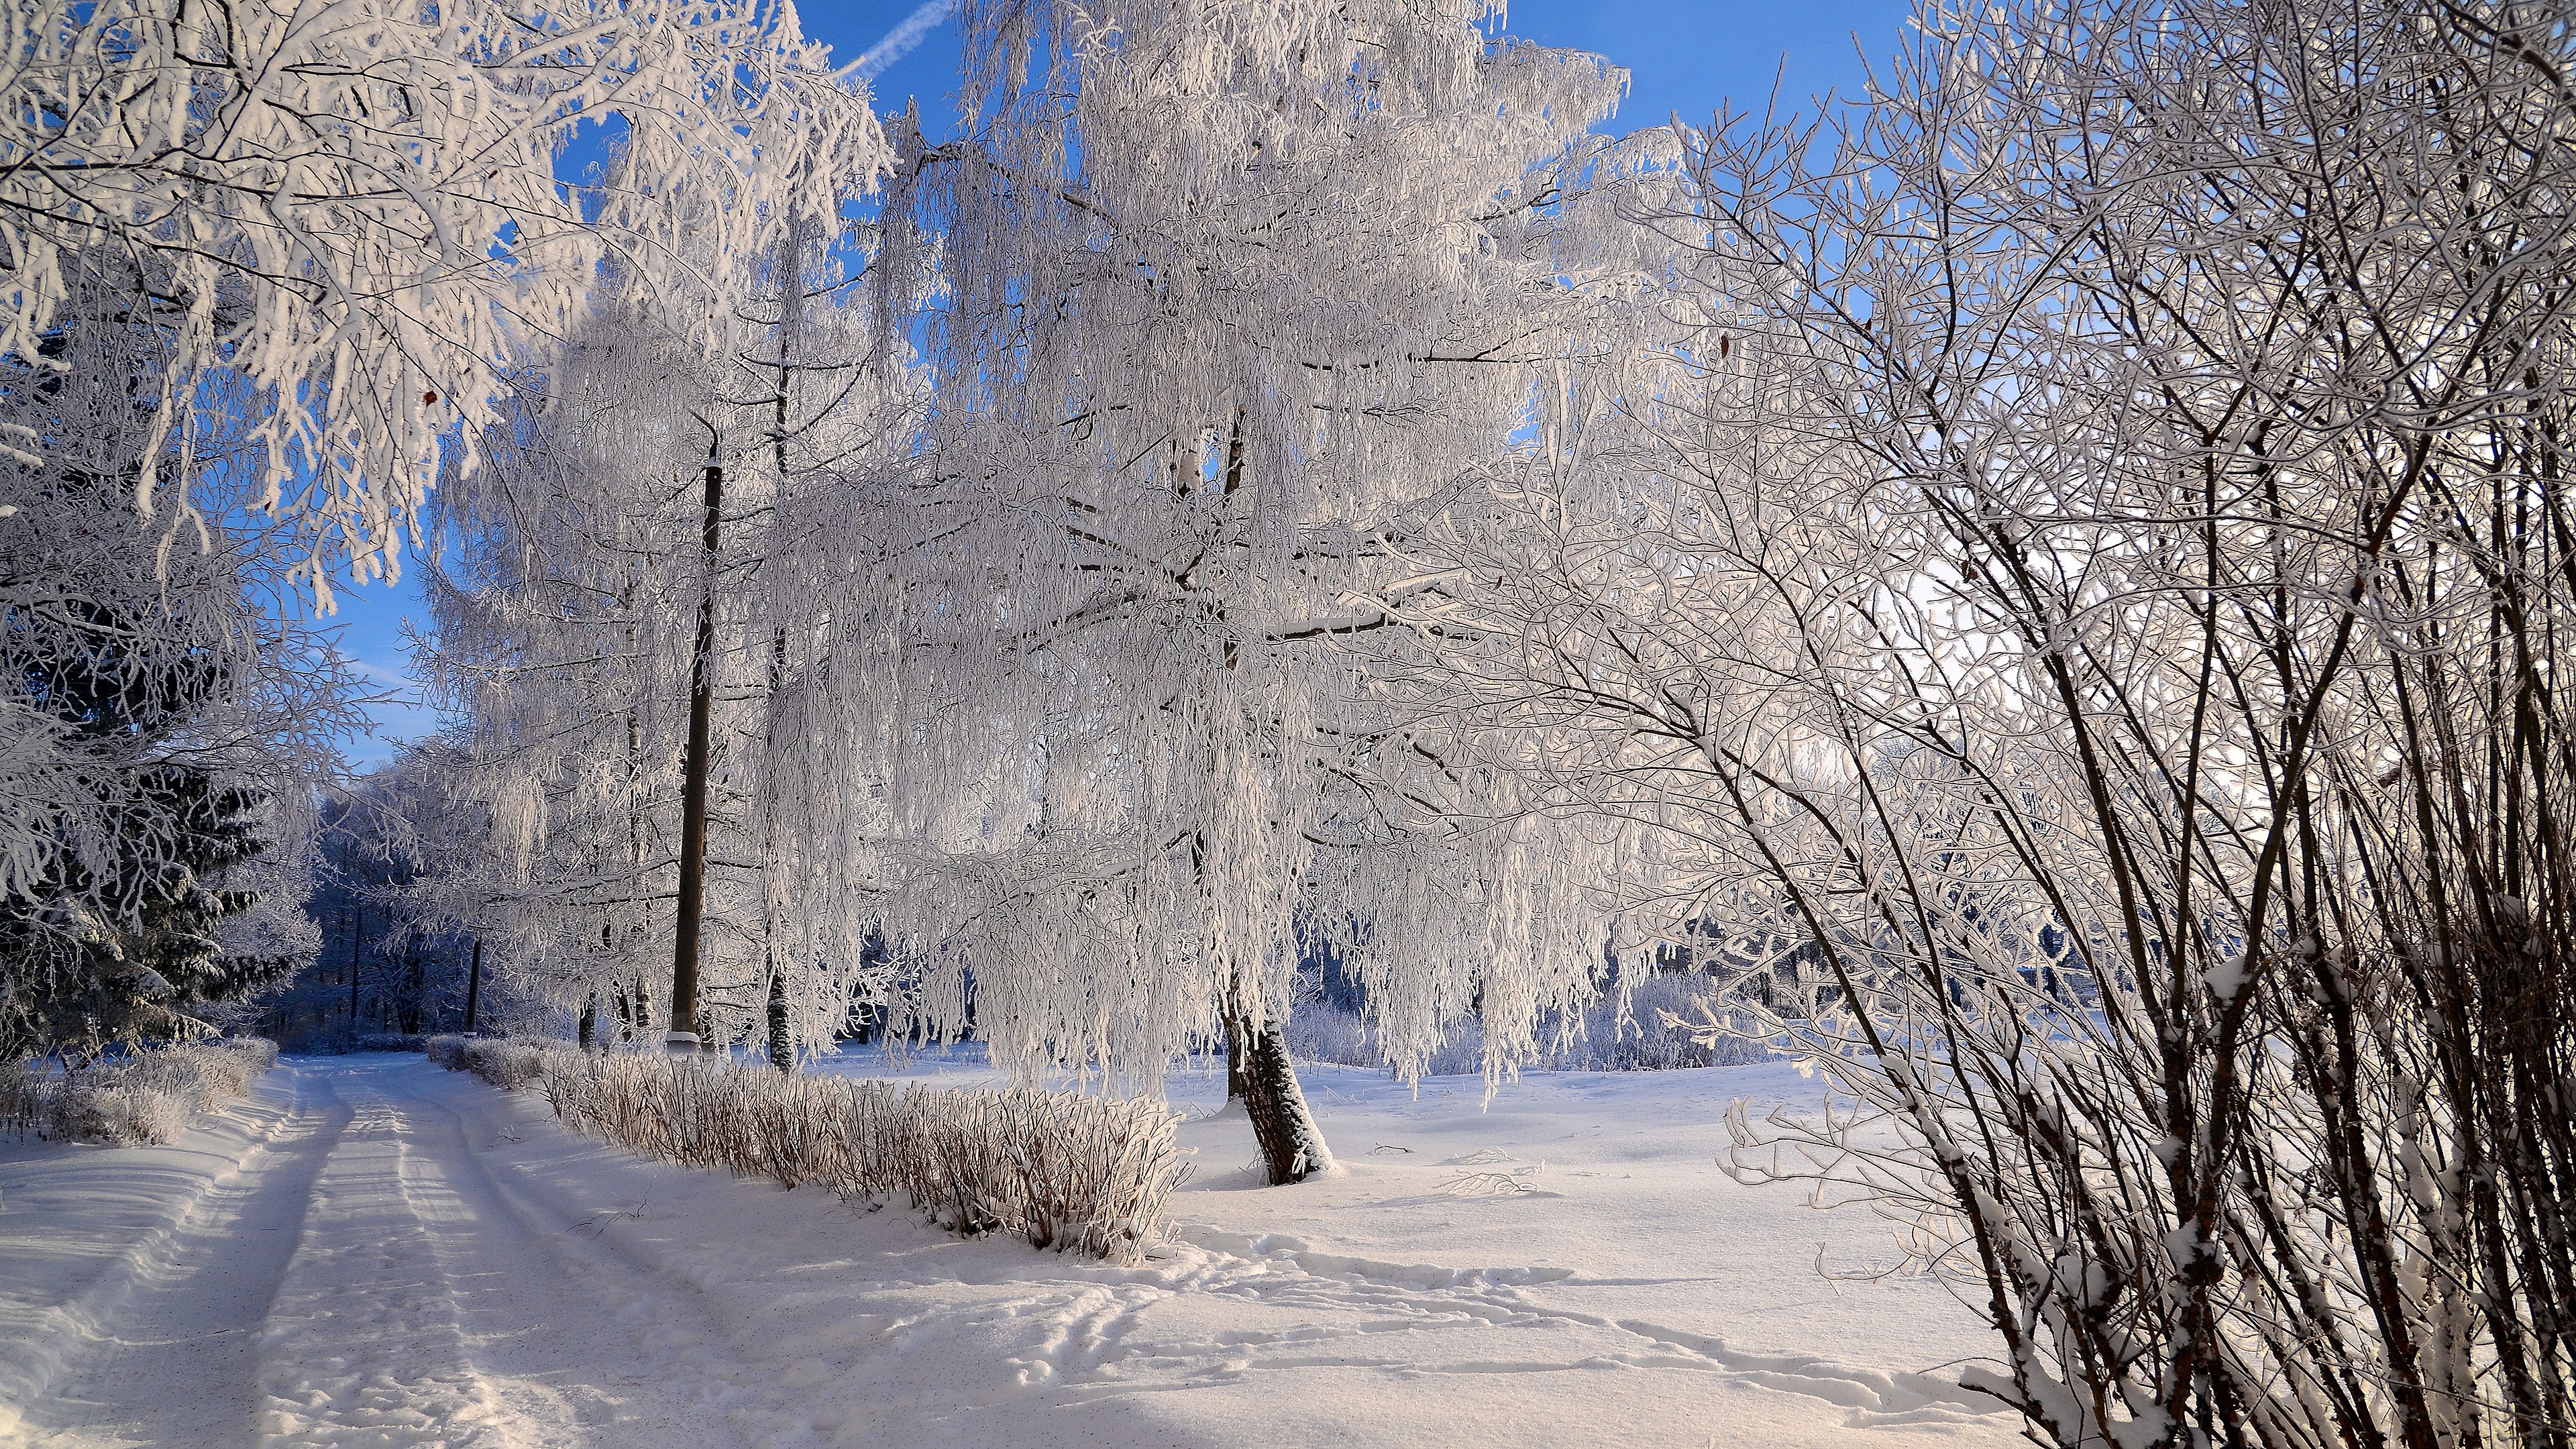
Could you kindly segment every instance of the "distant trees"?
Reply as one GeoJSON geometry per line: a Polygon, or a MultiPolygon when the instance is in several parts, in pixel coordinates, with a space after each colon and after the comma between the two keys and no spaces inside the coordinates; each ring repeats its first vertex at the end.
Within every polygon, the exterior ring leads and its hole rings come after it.
{"type": "Polygon", "coordinates": [[[548,1027],[562,1018],[560,1003],[546,999],[541,980],[515,974],[476,986],[474,924],[491,917],[490,838],[480,806],[458,790],[458,752],[451,742],[435,737],[414,743],[325,804],[317,820],[314,876],[306,910],[319,933],[318,951],[301,968],[291,988],[260,998],[259,1030],[289,1047],[329,1046],[361,1036],[462,1030],[473,1007],[484,1030],[548,1027]]]}

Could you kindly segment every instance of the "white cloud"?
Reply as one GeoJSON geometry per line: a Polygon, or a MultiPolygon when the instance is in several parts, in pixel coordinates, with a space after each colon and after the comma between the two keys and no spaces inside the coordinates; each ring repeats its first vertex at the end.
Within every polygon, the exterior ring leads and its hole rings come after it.
{"type": "Polygon", "coordinates": [[[928,33],[946,20],[954,10],[956,0],[926,0],[843,72],[862,80],[871,80],[916,47],[928,33]]]}

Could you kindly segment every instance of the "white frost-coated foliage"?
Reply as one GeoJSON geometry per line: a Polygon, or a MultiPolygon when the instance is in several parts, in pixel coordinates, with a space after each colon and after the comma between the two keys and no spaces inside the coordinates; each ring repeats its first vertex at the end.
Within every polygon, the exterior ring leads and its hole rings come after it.
{"type": "Polygon", "coordinates": [[[964,1235],[1007,1234],[1046,1247],[1124,1261],[1157,1236],[1168,1197],[1188,1173],[1174,1134],[1180,1117],[1161,1103],[1024,1089],[999,1092],[937,1090],[828,1076],[804,1076],[652,1053],[589,1054],[525,1044],[439,1037],[429,1043],[430,1059],[512,1090],[540,1083],[558,1119],[578,1130],[686,1165],[768,1178],[790,1189],[809,1182],[874,1206],[901,1194],[940,1226],[964,1235]]]}
{"type": "MultiPolygon", "coordinates": [[[[1746,1013],[1719,1010],[1730,1025],[1744,1029],[1741,1034],[1712,1037],[1704,1030],[1716,982],[1703,973],[1674,971],[1627,983],[1581,1010],[1578,1021],[1557,1025],[1580,1028],[1574,1033],[1542,1026],[1543,1055],[1522,1064],[1524,1070],[1601,1072],[1684,1069],[1771,1061],[1774,1055],[1752,1036],[1757,1022],[1746,1013]]],[[[1289,1047],[1299,1060],[1384,1068],[1389,1057],[1364,1015],[1327,1000],[1298,1003],[1287,1029],[1289,1047]]],[[[1470,1020],[1448,1031],[1439,1049],[1421,1065],[1424,1076],[1475,1074],[1486,1069],[1482,1029],[1470,1020]]]]}
{"type": "Polygon", "coordinates": [[[967,6],[967,109],[991,117],[970,138],[929,150],[909,139],[888,206],[886,272],[889,311],[926,285],[942,288],[928,359],[940,392],[874,627],[888,644],[875,681],[895,824],[908,848],[887,920],[920,984],[909,1005],[933,1029],[963,1024],[971,976],[976,1028],[1021,1069],[1056,1063],[1144,1083],[1228,1015],[1256,1029],[1285,1017],[1302,935],[1331,943],[1361,983],[1392,1061],[1409,1073],[1481,996],[1488,1071],[1528,1057],[1541,1014],[1588,996],[1607,958],[1600,902],[1567,882],[1600,854],[1576,825],[1540,815],[1479,829],[1514,810],[1499,777],[1451,768],[1396,686],[1416,659],[1387,613],[1390,601],[1442,585],[1407,558],[1427,519],[1501,457],[1579,299],[1561,285],[1550,203],[1599,156],[1583,129],[1615,101],[1623,76],[1594,57],[1490,40],[1486,3],[1146,4],[967,6]]]}
{"type": "MultiPolygon", "coordinates": [[[[787,5],[718,0],[641,7],[605,0],[531,6],[485,0],[216,0],[39,0],[9,8],[5,82],[0,82],[0,354],[38,359],[83,269],[118,268],[135,314],[169,339],[154,381],[162,424],[185,441],[202,411],[237,409],[264,475],[261,505],[293,523],[318,558],[344,557],[359,581],[399,568],[399,546],[449,441],[472,453],[497,414],[498,377],[528,350],[577,326],[604,259],[646,275],[668,292],[698,292],[768,244],[794,206],[824,215],[875,180],[889,154],[862,87],[837,77],[787,5]],[[588,192],[558,185],[553,165],[578,126],[622,121],[628,183],[588,192]],[[700,198],[685,239],[665,198],[676,189],[700,198]]],[[[148,471],[130,481],[139,513],[175,505],[148,471]]],[[[0,443],[42,455],[50,440],[15,429],[0,443]]],[[[126,461],[158,455],[164,435],[156,428],[126,461]]]]}
{"type": "Polygon", "coordinates": [[[276,1064],[277,1045],[261,1038],[226,1038],[141,1049],[68,1075],[54,1061],[36,1060],[0,1063],[0,1129],[23,1136],[30,1131],[47,1139],[119,1145],[150,1145],[170,1142],[201,1113],[246,1095],[254,1081],[276,1064]]]}
{"type": "Polygon", "coordinates": [[[1637,206],[1677,248],[1659,286],[1670,301],[1549,412],[1554,444],[1446,539],[1477,593],[1417,615],[1441,634],[1481,719],[1545,738],[1531,773],[1565,801],[1663,834],[1637,867],[1749,963],[1786,953],[1833,984],[1820,1009],[1762,1023],[1862,1105],[1812,1123],[1736,1121],[1743,1173],[1855,1182],[1915,1230],[1925,1260],[1962,1275],[2004,1347],[1970,1382],[2023,1412],[2034,1438],[2070,1447],[2558,1444],[2576,1428],[2569,1237],[2576,1048],[2563,635],[2575,613],[2562,474],[2576,344],[2568,32],[2555,8],[2032,2],[1934,14],[1836,150],[1740,119],[1692,137],[1678,185],[1637,206]]]}
{"type": "Polygon", "coordinates": [[[850,597],[881,589],[870,519],[848,471],[907,441],[922,400],[899,349],[879,348],[844,283],[849,257],[803,235],[723,291],[732,321],[717,362],[704,361],[668,301],[640,284],[623,288],[525,390],[513,425],[492,440],[488,467],[442,490],[440,516],[454,540],[430,580],[438,643],[426,657],[437,690],[472,726],[422,769],[449,793],[420,893],[450,925],[483,934],[494,970],[510,970],[576,1010],[590,1002],[616,1033],[637,1036],[667,1021],[681,826],[682,775],[698,605],[713,590],[708,659],[715,706],[700,1033],[732,1041],[755,1029],[772,975],[783,981],[796,1042],[829,1042],[863,987],[874,929],[880,744],[841,707],[873,641],[850,597]],[[724,470],[719,546],[711,575],[704,548],[703,471],[724,470]]]}
{"type": "Polygon", "coordinates": [[[309,791],[339,767],[335,740],[355,731],[355,680],[327,643],[294,626],[284,580],[298,555],[288,529],[263,525],[249,509],[261,488],[239,427],[207,425],[189,457],[166,442],[155,453],[157,377],[172,356],[166,336],[131,322],[119,266],[87,253],[58,260],[75,293],[38,359],[10,356],[0,368],[0,430],[43,452],[0,463],[10,510],[0,517],[0,904],[34,913],[37,930],[80,941],[133,926],[144,890],[157,889],[185,827],[154,771],[177,766],[265,792],[269,850],[246,868],[263,904],[226,923],[248,955],[290,955],[308,948],[303,914],[312,808],[309,791]],[[132,505],[134,478],[148,471],[189,502],[192,517],[147,529],[132,505]]]}

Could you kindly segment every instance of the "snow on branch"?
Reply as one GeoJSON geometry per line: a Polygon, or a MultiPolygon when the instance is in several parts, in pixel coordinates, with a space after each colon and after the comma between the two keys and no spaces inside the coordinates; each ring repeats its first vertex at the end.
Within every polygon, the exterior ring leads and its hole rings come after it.
{"type": "MultiPolygon", "coordinates": [[[[158,428],[134,452],[148,459],[201,408],[242,408],[266,480],[260,507],[295,524],[313,558],[305,577],[327,606],[326,565],[343,565],[355,580],[391,574],[446,446],[470,469],[508,371],[579,324],[603,264],[640,270],[677,293],[715,275],[677,262],[680,227],[722,259],[757,253],[799,207],[824,216],[878,179],[892,158],[863,90],[836,75],[787,7],[716,0],[645,8],[598,0],[535,7],[477,0],[179,6],[166,0],[48,0],[9,11],[5,92],[0,94],[0,354],[47,367],[47,339],[68,323],[75,253],[119,270],[124,323],[155,328],[170,344],[156,380],[158,428]],[[559,180],[556,161],[581,134],[612,124],[630,182],[599,191],[559,180]],[[248,394],[214,388],[217,373],[240,379],[248,394]],[[697,202],[685,217],[664,203],[677,193],[697,202]]],[[[173,503],[147,468],[132,483],[137,510],[148,520],[173,503]]],[[[61,439],[20,437],[13,449],[42,454],[61,439]]]]}

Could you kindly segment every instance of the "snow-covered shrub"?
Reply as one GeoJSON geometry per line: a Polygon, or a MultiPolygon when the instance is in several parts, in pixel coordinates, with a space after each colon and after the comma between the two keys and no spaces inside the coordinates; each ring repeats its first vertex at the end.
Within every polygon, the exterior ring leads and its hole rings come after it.
{"type": "Polygon", "coordinates": [[[2044,0],[1975,11],[1932,6],[1890,83],[1828,149],[1806,125],[1723,117],[1688,149],[1659,227],[1703,252],[1665,267],[1687,336],[1629,347],[1539,410],[1556,443],[1458,550],[1412,556],[1487,597],[1428,605],[1492,718],[1542,725],[1556,800],[1663,832],[1622,858],[1621,884],[1726,932],[1719,955],[1831,984],[1793,1012],[1748,971],[1743,1008],[1854,1106],[1732,1122],[1746,1179],[1819,1178],[1897,1218],[1995,1332],[1997,1363],[1963,1375],[2061,1449],[2559,1446],[2576,1441],[2576,1254],[2569,1253],[2576,1047],[2576,672],[2556,656],[2576,634],[2565,445],[2576,416],[2576,234],[2568,226],[2576,39],[2552,6],[2044,0]]]}
{"type": "Polygon", "coordinates": [[[20,1062],[0,1070],[0,1124],[59,1140],[135,1145],[170,1142],[199,1113],[247,1094],[252,1083],[275,1064],[276,1045],[260,1038],[228,1038],[141,1050],[67,1074],[52,1072],[39,1062],[20,1062]]]}
{"type": "Polygon", "coordinates": [[[61,1086],[60,1075],[41,1059],[0,1063],[0,1129],[14,1133],[21,1141],[31,1131],[46,1133],[61,1086]]]}
{"type": "Polygon", "coordinates": [[[513,1040],[441,1035],[428,1038],[423,1048],[430,1061],[452,1071],[465,1070],[504,1090],[516,1091],[539,1078],[544,1072],[548,1046],[513,1040]]]}
{"type": "Polygon", "coordinates": [[[1010,1233],[1042,1248],[1073,1249],[1107,1260],[1124,1257],[1156,1231],[1169,1194],[1186,1172],[1173,1135],[1179,1118],[1161,1104],[1036,1091],[939,1091],[638,1053],[598,1055],[519,1048],[535,1057],[555,1114],[575,1129],[682,1164],[770,1178],[788,1187],[821,1182],[846,1198],[880,1203],[901,1194],[940,1226],[962,1234],[1010,1233]]]}
{"type": "Polygon", "coordinates": [[[192,1113],[185,1100],[147,1087],[109,1080],[92,1086],[69,1089],[58,1099],[51,1136],[59,1140],[83,1141],[115,1145],[139,1145],[167,1142],[185,1127],[192,1113]]]}

